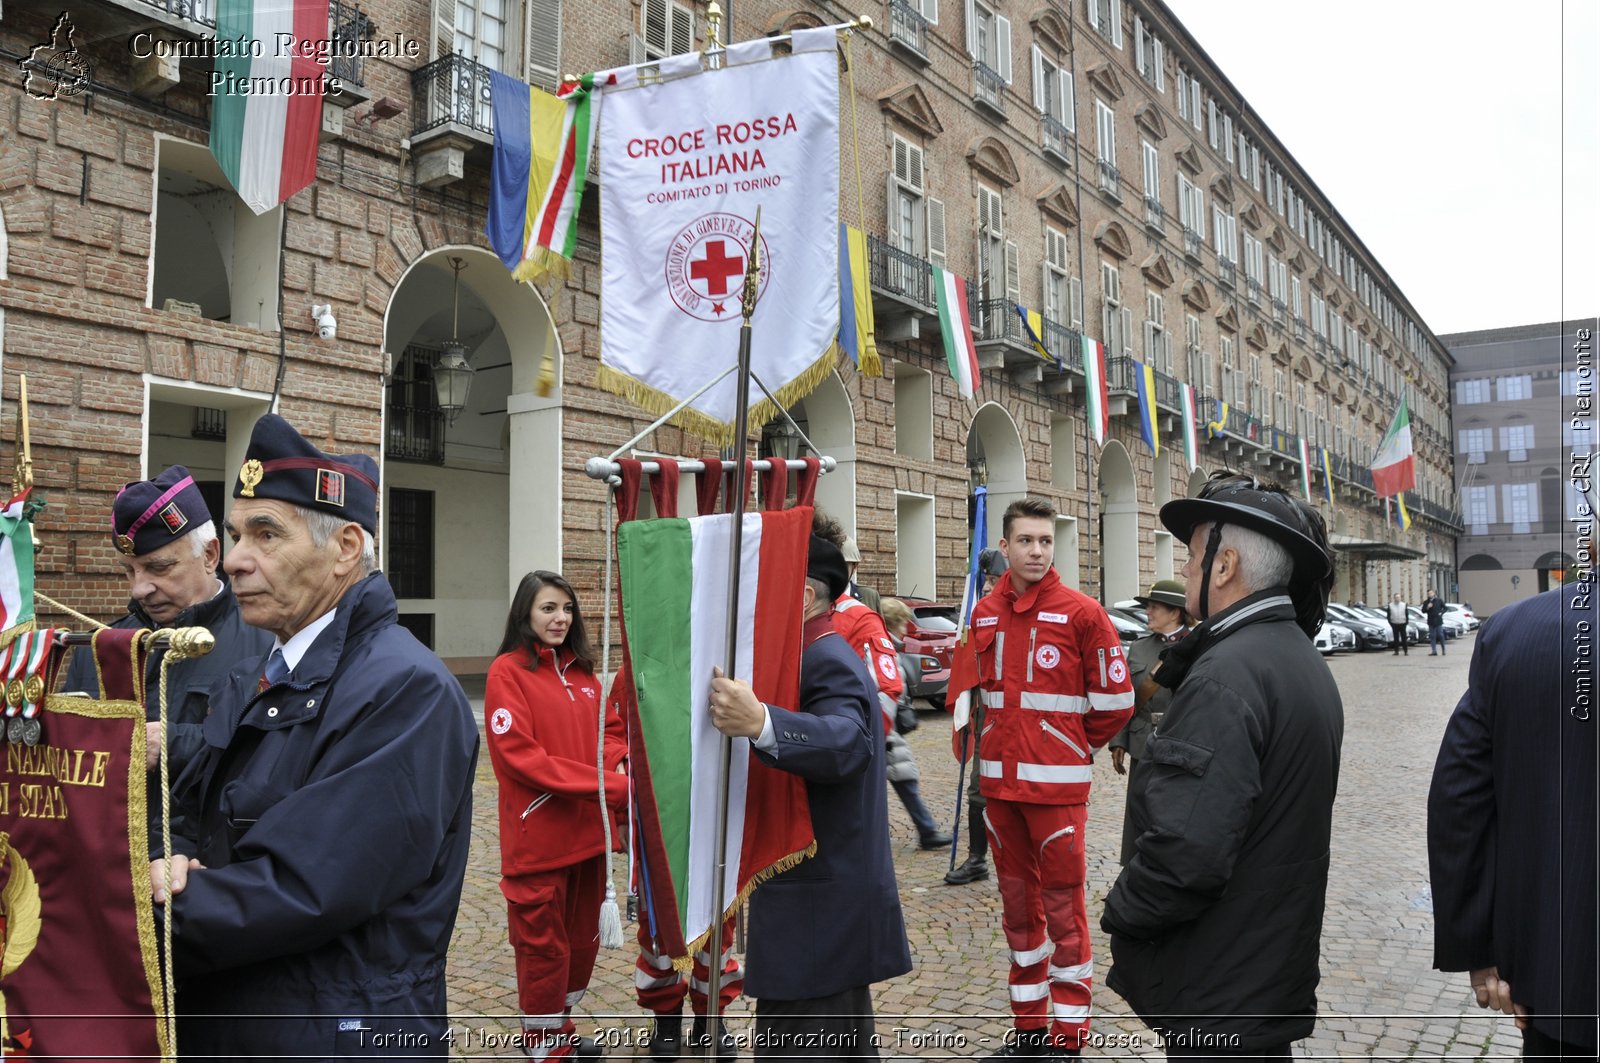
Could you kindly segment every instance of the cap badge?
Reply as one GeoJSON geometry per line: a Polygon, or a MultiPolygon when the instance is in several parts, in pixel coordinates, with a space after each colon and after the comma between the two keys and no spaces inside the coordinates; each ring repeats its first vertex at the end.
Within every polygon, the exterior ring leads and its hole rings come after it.
{"type": "Polygon", "coordinates": [[[128,556],[133,556],[135,553],[135,544],[134,540],[130,535],[124,534],[118,534],[115,539],[116,546],[120,552],[128,556]]]}
{"type": "Polygon", "coordinates": [[[175,502],[170,504],[160,511],[160,518],[171,534],[176,535],[188,524],[188,519],[175,502]]]}
{"type": "Polygon", "coordinates": [[[242,485],[240,497],[253,498],[255,488],[262,480],[264,476],[263,464],[257,459],[252,458],[246,461],[241,468],[239,478],[242,485]]]}
{"type": "Polygon", "coordinates": [[[344,507],[345,503],[345,478],[343,473],[334,470],[317,469],[316,502],[344,507]]]}

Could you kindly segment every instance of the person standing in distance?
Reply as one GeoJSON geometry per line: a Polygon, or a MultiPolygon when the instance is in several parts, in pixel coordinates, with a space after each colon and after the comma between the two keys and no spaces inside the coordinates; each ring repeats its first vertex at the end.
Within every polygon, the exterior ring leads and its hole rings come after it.
{"type": "Polygon", "coordinates": [[[1427,620],[1430,644],[1430,656],[1435,655],[1435,649],[1440,656],[1446,654],[1446,644],[1444,628],[1445,603],[1430,588],[1421,607],[1427,620]]]}
{"type": "Polygon", "coordinates": [[[502,874],[501,889],[507,901],[509,935],[515,956],[521,1026],[537,1058],[558,1059],[599,1053],[578,1040],[571,1013],[587,991],[599,948],[599,919],[606,888],[605,815],[620,817],[628,798],[627,777],[620,773],[627,750],[621,718],[611,705],[605,711],[604,768],[609,774],[602,794],[596,747],[600,730],[602,688],[580,607],[571,584],[558,573],[541,570],[524,575],[512,600],[499,653],[489,668],[485,696],[487,744],[498,785],[502,874]]]}
{"type": "Polygon", "coordinates": [[[446,955],[456,918],[469,848],[477,733],[467,698],[442,662],[398,624],[395,597],[375,558],[378,467],[369,456],[323,454],[281,417],[269,413],[255,424],[225,527],[233,543],[224,562],[245,621],[276,636],[271,654],[239,664],[214,690],[203,728],[204,745],[179,787],[169,882],[165,858],[151,861],[152,897],[173,922],[179,1041],[187,1059],[284,1057],[328,1059],[358,1056],[444,1059],[447,1051],[446,955]]]}
{"type": "Polygon", "coordinates": [[[1434,770],[1428,800],[1428,846],[1435,929],[1434,967],[1467,973],[1478,1005],[1514,1015],[1522,1032],[1524,1059],[1596,1060],[1597,965],[1596,960],[1596,784],[1600,745],[1580,648],[1600,629],[1593,584],[1571,583],[1502,609],[1480,628],[1472,656],[1467,690],[1448,721],[1434,770]]]}
{"type": "Polygon", "coordinates": [[[857,580],[857,573],[861,558],[856,542],[852,537],[844,537],[841,549],[848,567],[849,579],[847,594],[851,597],[859,600],[869,607],[873,612],[881,614],[881,600],[877,591],[872,588],[859,584],[857,580]]]}
{"type": "Polygon", "coordinates": [[[1136,834],[1135,849],[1106,898],[1101,927],[1109,933],[1113,963],[1107,982],[1163,1040],[1168,1059],[1288,1060],[1291,1042],[1309,1035],[1315,1022],[1319,951],[1343,724],[1340,691],[1312,640],[1323,620],[1333,573],[1325,527],[1316,509],[1251,476],[1218,474],[1196,496],[1169,502],[1159,511],[1163,525],[1189,547],[1185,576],[1187,610],[1201,622],[1183,640],[1167,648],[1152,675],[1175,694],[1131,775],[1129,809],[1136,834]]]}
{"type": "MultiPolygon", "coordinates": [[[[1065,585],[1053,566],[1056,509],[1047,501],[1025,496],[1006,507],[1000,545],[1009,569],[974,609],[968,652],[976,655],[978,697],[987,711],[976,764],[1003,907],[1003,924],[1010,951],[1009,997],[1016,1030],[998,1057],[1055,1057],[1079,1054],[1088,1033],[1093,965],[1084,890],[1087,866],[1084,837],[1094,749],[1104,746],[1132,716],[1134,699],[1122,644],[1102,605],[1065,585]]],[[[961,693],[953,677],[951,696],[961,693]]]]}
{"type": "Polygon", "coordinates": [[[1408,605],[1397,591],[1387,607],[1387,617],[1393,633],[1394,655],[1409,655],[1408,634],[1408,624],[1409,618],[1408,605]]]}

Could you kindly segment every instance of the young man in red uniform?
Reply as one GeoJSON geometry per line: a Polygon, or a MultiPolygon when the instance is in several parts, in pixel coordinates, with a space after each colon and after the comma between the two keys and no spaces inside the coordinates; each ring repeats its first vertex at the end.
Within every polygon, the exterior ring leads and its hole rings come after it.
{"type": "MultiPolygon", "coordinates": [[[[976,655],[975,698],[981,698],[986,714],[976,767],[986,804],[985,816],[1003,904],[1003,923],[1011,953],[1009,992],[1016,1030],[1000,1057],[1047,1057],[1078,1054],[1088,1029],[1092,968],[1084,889],[1086,870],[1084,831],[1092,770],[1091,751],[1107,743],[1131,717],[1134,701],[1126,659],[1116,632],[1100,603],[1064,585],[1053,567],[1055,510],[1049,502],[1031,497],[1015,500],[1004,513],[1001,547],[1010,568],[974,609],[969,645],[976,655]]],[[[964,688],[952,679],[951,696],[964,688]]]]}

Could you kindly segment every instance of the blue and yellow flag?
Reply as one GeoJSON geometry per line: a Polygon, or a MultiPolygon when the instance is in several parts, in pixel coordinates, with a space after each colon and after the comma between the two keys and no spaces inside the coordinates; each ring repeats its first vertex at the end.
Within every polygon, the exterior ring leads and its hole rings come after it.
{"type": "Polygon", "coordinates": [[[1327,448],[1321,448],[1322,467],[1324,484],[1324,493],[1327,500],[1330,504],[1334,502],[1332,487],[1332,473],[1330,456],[1327,448]]]}
{"type": "Polygon", "coordinates": [[[875,343],[875,330],[866,239],[864,231],[841,223],[839,245],[840,293],[840,318],[839,343],[864,375],[882,376],[882,367],[875,343]]]}
{"type": "Polygon", "coordinates": [[[1225,437],[1229,404],[1217,398],[1214,406],[1215,416],[1207,425],[1208,438],[1215,439],[1225,437]]]}
{"type": "Polygon", "coordinates": [[[1396,495],[1395,521],[1402,531],[1409,531],[1412,521],[1405,503],[1403,492],[1396,495]]]}
{"type": "Polygon", "coordinates": [[[1023,328],[1033,348],[1040,358],[1054,363],[1058,371],[1065,371],[1065,365],[1062,359],[1050,352],[1042,339],[1043,330],[1043,318],[1039,312],[1028,309],[1019,304],[1015,304],[1015,310],[1021,320],[1023,328]]]}
{"type": "Polygon", "coordinates": [[[1160,444],[1155,393],[1154,367],[1147,365],[1139,365],[1135,376],[1135,384],[1140,414],[1140,425],[1142,437],[1152,451],[1153,456],[1159,456],[1160,444]]]}

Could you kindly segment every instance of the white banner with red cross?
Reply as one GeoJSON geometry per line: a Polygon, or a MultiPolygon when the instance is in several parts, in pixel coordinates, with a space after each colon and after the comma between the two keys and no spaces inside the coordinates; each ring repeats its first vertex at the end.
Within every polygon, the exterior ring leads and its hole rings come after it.
{"type": "MultiPolygon", "coordinates": [[[[811,390],[834,366],[839,318],[838,247],[838,63],[833,29],[796,32],[791,54],[608,91],[600,137],[602,284],[600,384],[658,413],[688,399],[737,362],[743,286],[758,208],[761,220],[757,306],[752,321],[752,372],[781,403],[790,404],[811,390]]],[[[697,435],[730,443],[737,402],[735,377],[731,374],[690,402],[676,421],[697,435]]],[[[751,423],[760,424],[776,412],[758,387],[751,390],[751,423]]],[[[753,58],[743,44],[739,59],[753,58]]]]}

